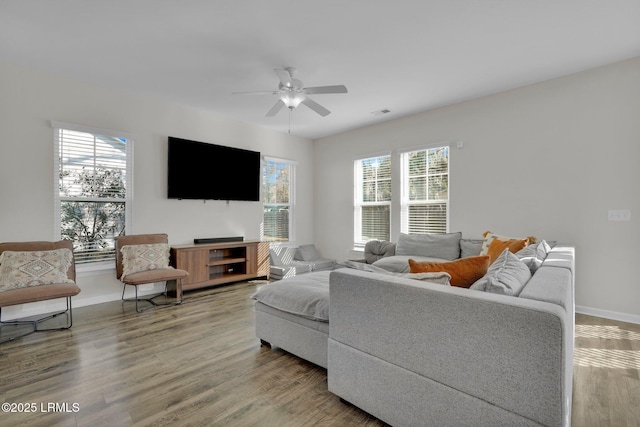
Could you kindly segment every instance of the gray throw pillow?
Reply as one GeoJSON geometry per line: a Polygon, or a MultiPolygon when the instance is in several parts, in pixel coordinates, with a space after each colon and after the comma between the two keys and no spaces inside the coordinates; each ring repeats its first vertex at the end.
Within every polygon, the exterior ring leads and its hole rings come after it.
{"type": "Polygon", "coordinates": [[[473,284],[470,289],[505,295],[518,296],[528,281],[531,277],[531,273],[529,267],[507,249],[494,261],[489,268],[485,276],[480,279],[473,284]]]}
{"type": "Polygon", "coordinates": [[[319,254],[316,249],[314,244],[303,245],[299,246],[296,252],[294,259],[302,261],[310,261],[315,260],[321,258],[319,254]]]}
{"type": "Polygon", "coordinates": [[[484,239],[460,239],[460,245],[461,253],[460,257],[463,258],[472,256],[476,256],[480,255],[484,241],[484,239]]]}
{"type": "Polygon", "coordinates": [[[548,243],[544,239],[541,242],[528,246],[517,252],[515,255],[523,262],[529,267],[531,274],[534,274],[536,271],[542,264],[551,248],[548,243]]]}
{"type": "Polygon", "coordinates": [[[368,264],[372,264],[378,260],[382,258],[395,255],[396,244],[392,242],[386,241],[374,240],[366,242],[364,251],[365,255],[365,259],[368,264]]]}
{"type": "Polygon", "coordinates": [[[396,255],[409,255],[439,258],[449,260],[454,260],[460,258],[460,248],[461,232],[441,234],[401,234],[396,249],[396,255]]]}

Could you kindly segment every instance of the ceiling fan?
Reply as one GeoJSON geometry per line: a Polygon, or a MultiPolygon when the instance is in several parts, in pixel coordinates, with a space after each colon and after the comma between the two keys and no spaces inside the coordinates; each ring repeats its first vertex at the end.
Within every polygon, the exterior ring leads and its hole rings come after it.
{"type": "Polygon", "coordinates": [[[266,114],[267,117],[273,117],[285,106],[292,110],[297,107],[302,103],[323,117],[329,115],[330,111],[307,96],[310,94],[324,94],[347,93],[347,88],[343,85],[324,86],[312,87],[304,87],[303,82],[295,77],[297,70],[293,67],[286,67],[284,68],[276,68],[274,70],[280,81],[278,85],[278,90],[271,91],[245,92],[234,92],[234,94],[267,94],[278,95],[279,99],[276,103],[266,114]]]}

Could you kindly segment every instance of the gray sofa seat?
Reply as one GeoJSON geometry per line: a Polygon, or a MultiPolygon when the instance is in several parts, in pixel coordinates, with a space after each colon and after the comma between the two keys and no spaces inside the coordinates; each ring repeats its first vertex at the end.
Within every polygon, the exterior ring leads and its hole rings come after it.
{"type": "Polygon", "coordinates": [[[574,307],[573,248],[555,247],[517,297],[509,296],[420,282],[386,275],[343,269],[330,273],[330,315],[328,349],[328,388],[336,395],[392,425],[447,425],[466,426],[523,425],[570,426],[572,381],[574,307]]]}
{"type": "Polygon", "coordinates": [[[336,261],[332,259],[323,258],[318,252],[313,244],[308,245],[303,245],[295,247],[289,246],[276,246],[270,248],[270,277],[277,280],[315,271],[332,270],[336,267],[336,261]]]}
{"type": "Polygon", "coordinates": [[[281,348],[320,366],[327,368],[327,343],[329,328],[328,318],[329,312],[329,276],[332,271],[317,271],[268,284],[259,288],[252,298],[256,300],[255,307],[255,326],[256,336],[263,341],[281,348]]]}

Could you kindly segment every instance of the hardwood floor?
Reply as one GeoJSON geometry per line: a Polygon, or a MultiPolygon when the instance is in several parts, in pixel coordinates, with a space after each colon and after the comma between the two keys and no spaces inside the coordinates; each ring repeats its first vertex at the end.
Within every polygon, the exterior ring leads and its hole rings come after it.
{"type": "MultiPolygon", "coordinates": [[[[75,309],[72,330],[37,333],[0,346],[0,401],[28,406],[31,412],[0,412],[0,426],[149,426],[175,425],[292,426],[381,426],[385,424],[354,407],[344,404],[327,390],[325,370],[278,349],[262,348],[254,334],[253,300],[249,299],[257,287],[253,284],[241,284],[187,293],[183,305],[136,313],[132,303],[114,302],[75,309]]],[[[574,375],[573,426],[640,426],[640,326],[577,315],[574,375]]]]}
{"type": "Polygon", "coordinates": [[[577,426],[640,426],[640,325],[621,322],[577,314],[575,335],[572,425],[577,426]]]}

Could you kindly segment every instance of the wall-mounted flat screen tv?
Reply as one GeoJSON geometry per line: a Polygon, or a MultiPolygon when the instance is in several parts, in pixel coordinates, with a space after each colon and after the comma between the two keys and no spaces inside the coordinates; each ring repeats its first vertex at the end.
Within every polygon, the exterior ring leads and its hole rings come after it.
{"type": "Polygon", "coordinates": [[[175,199],[225,200],[230,201],[260,201],[260,186],[261,164],[259,152],[172,137],[168,137],[168,198],[175,199]]]}

